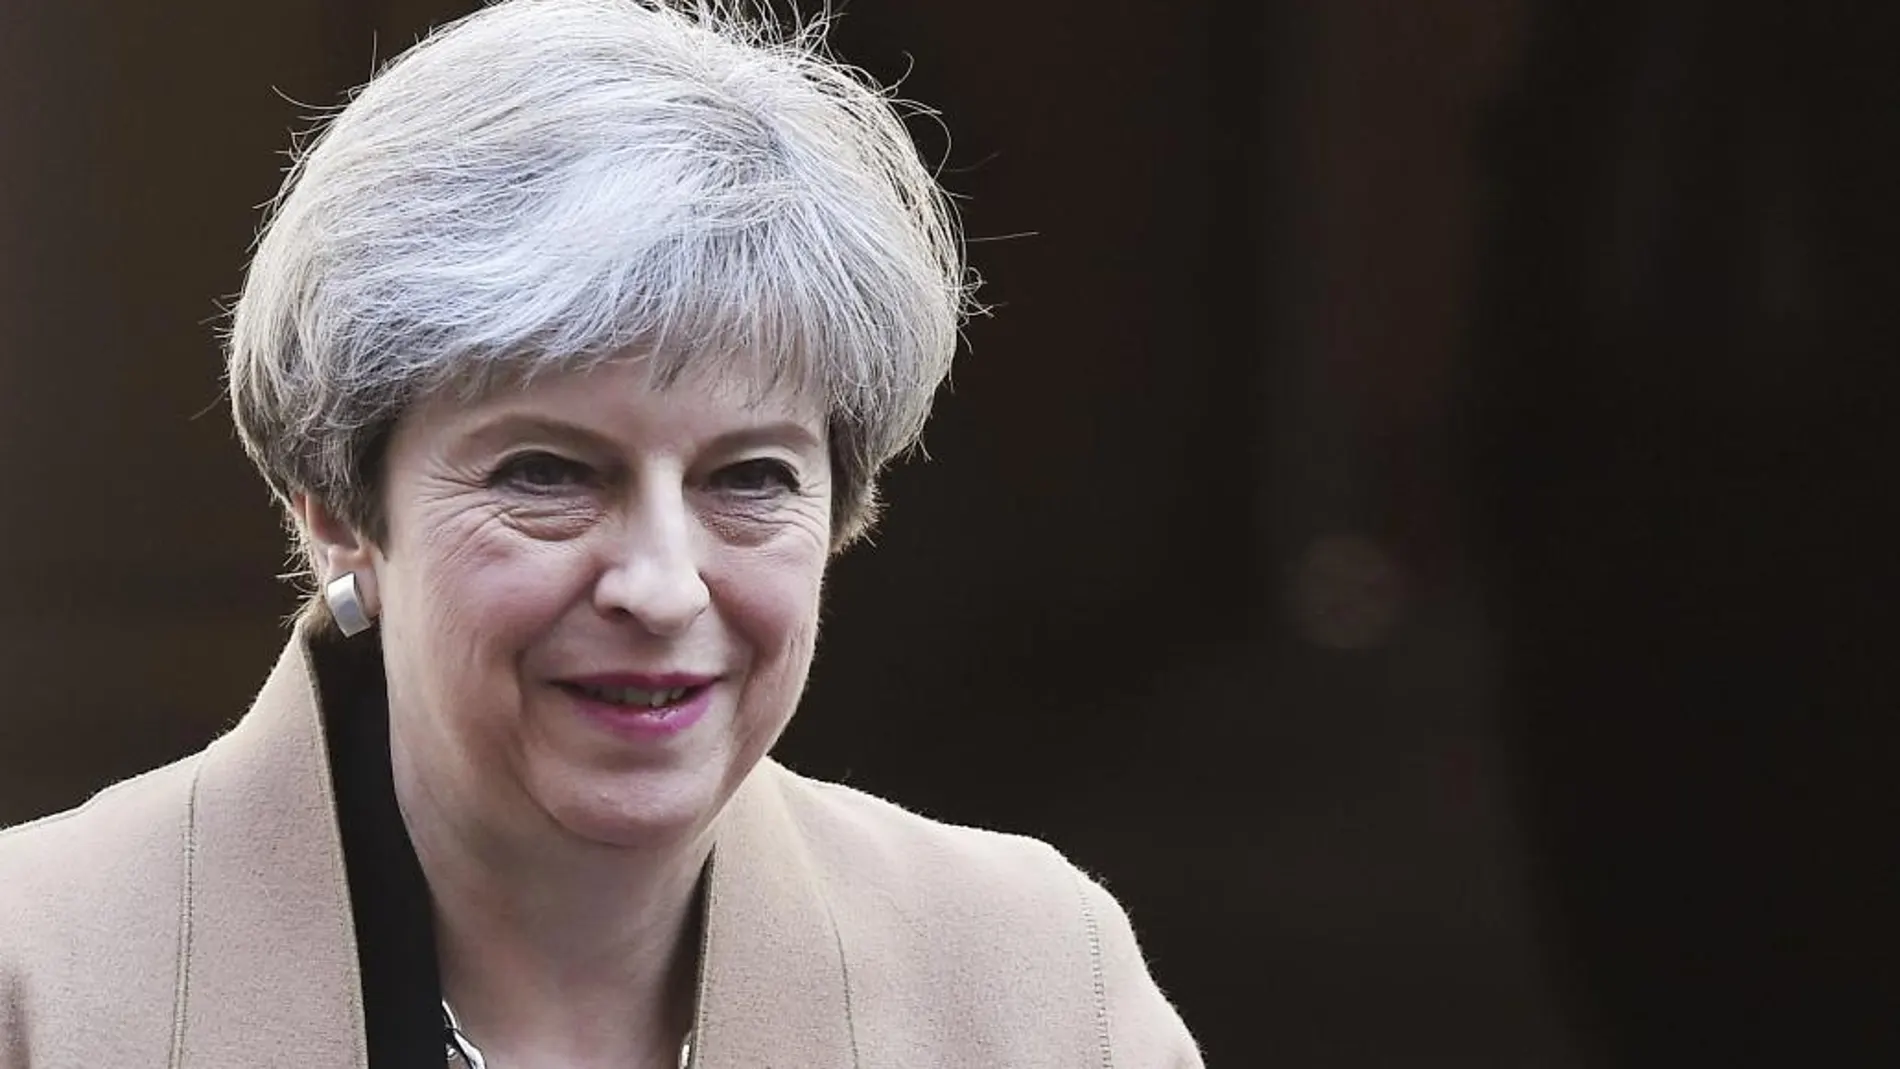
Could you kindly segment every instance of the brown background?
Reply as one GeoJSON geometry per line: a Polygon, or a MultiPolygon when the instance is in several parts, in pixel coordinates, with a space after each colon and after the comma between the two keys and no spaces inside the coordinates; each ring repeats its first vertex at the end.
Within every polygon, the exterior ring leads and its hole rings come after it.
{"type": "MultiPolygon", "coordinates": [[[[1156,972],[1220,1066],[1756,1064],[1768,1058],[1870,1064],[1895,1034],[1893,828],[1892,554],[1883,528],[1894,316],[1896,78],[1886,5],[1494,0],[1178,3],[856,0],[835,35],[841,53],[945,112],[955,143],[919,128],[959,194],[995,315],[978,323],[927,440],[934,460],[893,474],[884,530],[837,566],[814,688],[782,751],[796,767],[861,785],[941,817],[1039,833],[1105,879],[1133,910],[1156,972]]],[[[219,395],[215,327],[295,128],[460,4],[422,0],[9,0],[0,20],[0,825],[77,802],[104,783],[196,748],[239,715],[281,640],[283,547],[267,495],[235,446],[219,395]]]]}

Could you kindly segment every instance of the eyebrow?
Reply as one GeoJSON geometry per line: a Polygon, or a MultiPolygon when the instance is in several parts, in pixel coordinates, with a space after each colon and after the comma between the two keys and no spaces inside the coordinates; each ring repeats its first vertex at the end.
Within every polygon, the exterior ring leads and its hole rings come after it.
{"type": "MultiPolygon", "coordinates": [[[[621,445],[610,436],[585,425],[524,413],[503,413],[474,427],[463,440],[470,445],[486,445],[500,439],[535,437],[574,447],[595,450],[617,450],[621,445]]],[[[823,449],[827,444],[806,425],[792,420],[781,420],[735,429],[715,436],[705,443],[705,451],[733,450],[759,446],[780,446],[802,451],[823,449]]]]}
{"type": "Polygon", "coordinates": [[[826,443],[803,424],[794,421],[785,420],[736,429],[714,437],[711,444],[718,448],[730,449],[764,445],[790,446],[801,450],[822,449],[826,443]]]}

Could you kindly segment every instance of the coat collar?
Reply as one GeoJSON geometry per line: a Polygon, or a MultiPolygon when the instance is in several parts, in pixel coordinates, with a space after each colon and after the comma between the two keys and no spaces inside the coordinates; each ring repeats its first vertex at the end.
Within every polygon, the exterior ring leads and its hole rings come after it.
{"type": "MultiPolygon", "coordinates": [[[[364,1014],[346,871],[309,639],[301,633],[287,645],[246,717],[207,750],[192,791],[185,906],[181,920],[180,991],[172,1064],[190,1069],[280,1064],[361,1069],[367,1066],[364,1014]]],[[[843,950],[815,862],[785,792],[795,777],[768,759],[754,770],[720,816],[708,888],[693,1062],[702,1069],[778,1064],[839,1066],[856,1064],[843,950]]]]}
{"type": "Polygon", "coordinates": [[[696,1017],[697,1067],[857,1065],[842,940],[820,883],[820,875],[784,793],[792,776],[769,759],[755,769],[721,815],[711,869],[700,995],[696,1017]]]}

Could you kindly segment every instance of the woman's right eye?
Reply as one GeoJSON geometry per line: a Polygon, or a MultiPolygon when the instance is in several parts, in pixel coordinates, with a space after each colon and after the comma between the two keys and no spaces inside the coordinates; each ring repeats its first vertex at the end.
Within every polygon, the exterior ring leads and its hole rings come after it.
{"type": "Polygon", "coordinates": [[[503,485],[534,492],[546,492],[589,483],[592,474],[590,469],[582,463],[551,453],[535,451],[515,455],[503,461],[491,475],[490,485],[503,485]]]}

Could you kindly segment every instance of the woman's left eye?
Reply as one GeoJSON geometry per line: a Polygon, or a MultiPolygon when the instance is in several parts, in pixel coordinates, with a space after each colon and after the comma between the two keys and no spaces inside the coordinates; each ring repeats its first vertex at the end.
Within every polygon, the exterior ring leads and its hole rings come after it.
{"type": "Polygon", "coordinates": [[[716,488],[751,496],[763,496],[775,493],[796,491],[799,487],[796,474],[789,464],[775,459],[761,458],[726,466],[714,474],[712,481],[716,488]]]}

